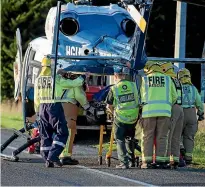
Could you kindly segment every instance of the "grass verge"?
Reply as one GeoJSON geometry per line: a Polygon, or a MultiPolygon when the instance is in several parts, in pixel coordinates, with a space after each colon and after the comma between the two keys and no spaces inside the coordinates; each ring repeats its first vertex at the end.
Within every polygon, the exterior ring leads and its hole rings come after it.
{"type": "Polygon", "coordinates": [[[22,115],[21,106],[15,104],[11,101],[1,102],[1,128],[12,128],[19,129],[23,127],[23,120],[22,115]]]}

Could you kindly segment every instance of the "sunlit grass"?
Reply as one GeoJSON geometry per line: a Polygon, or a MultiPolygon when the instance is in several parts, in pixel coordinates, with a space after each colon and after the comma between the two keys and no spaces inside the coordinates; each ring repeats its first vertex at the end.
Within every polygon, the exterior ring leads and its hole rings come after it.
{"type": "Polygon", "coordinates": [[[195,143],[193,155],[193,162],[198,164],[203,165],[204,169],[205,167],[205,121],[204,123],[200,122],[199,124],[199,128],[197,133],[195,137],[195,143]]]}
{"type": "Polygon", "coordinates": [[[22,116],[21,106],[16,104],[9,101],[1,103],[1,128],[12,128],[19,129],[23,127],[23,123],[22,116]]]}

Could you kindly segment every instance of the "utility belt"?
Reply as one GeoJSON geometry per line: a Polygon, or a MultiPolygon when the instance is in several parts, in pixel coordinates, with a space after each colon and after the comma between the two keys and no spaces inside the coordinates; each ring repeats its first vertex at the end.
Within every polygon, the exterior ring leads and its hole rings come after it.
{"type": "Polygon", "coordinates": [[[183,107],[183,109],[195,108],[195,106],[190,106],[192,107],[183,107]]]}

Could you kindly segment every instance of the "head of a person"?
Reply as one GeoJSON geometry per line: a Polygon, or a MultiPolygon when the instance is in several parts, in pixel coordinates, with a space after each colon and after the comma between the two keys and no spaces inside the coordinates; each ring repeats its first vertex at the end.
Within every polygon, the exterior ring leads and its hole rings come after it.
{"type": "Polygon", "coordinates": [[[185,68],[183,68],[179,70],[177,74],[177,78],[179,79],[182,84],[192,84],[191,79],[191,75],[189,70],[185,68]]]}
{"type": "Polygon", "coordinates": [[[177,74],[175,73],[173,64],[170,62],[164,62],[162,63],[161,64],[161,68],[164,74],[171,77],[176,78],[177,76],[177,74]]]}
{"type": "Polygon", "coordinates": [[[127,77],[125,76],[129,74],[129,69],[126,67],[119,66],[115,66],[113,67],[114,71],[114,74],[115,80],[124,79],[127,77]]]}
{"type": "Polygon", "coordinates": [[[42,68],[40,75],[46,76],[50,76],[51,74],[51,59],[49,59],[45,57],[44,57],[41,64],[42,68]]]}
{"type": "Polygon", "coordinates": [[[145,65],[144,69],[144,73],[148,75],[148,74],[153,73],[157,73],[155,72],[162,73],[163,73],[163,71],[161,67],[161,63],[159,62],[147,61],[147,63],[145,65]]]}

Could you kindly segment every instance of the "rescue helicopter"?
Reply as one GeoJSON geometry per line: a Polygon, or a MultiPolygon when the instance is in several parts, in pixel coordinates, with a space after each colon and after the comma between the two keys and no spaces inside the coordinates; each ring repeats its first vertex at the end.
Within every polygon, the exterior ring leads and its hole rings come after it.
{"type": "MultiPolygon", "coordinates": [[[[117,4],[111,4],[108,6],[92,6],[92,2],[83,0],[78,3],[71,3],[63,4],[59,0],[57,6],[50,9],[47,16],[45,24],[45,30],[46,36],[39,37],[30,42],[23,58],[21,43],[21,38],[20,29],[16,30],[17,47],[18,51],[14,65],[15,93],[14,97],[16,101],[22,99],[23,117],[24,128],[16,131],[12,137],[1,146],[1,152],[15,139],[19,136],[28,137],[23,133],[35,127],[35,113],[33,103],[34,88],[34,83],[41,70],[41,63],[44,57],[52,59],[54,65],[53,74],[54,80],[58,69],[62,69],[75,74],[84,74],[89,71],[92,77],[87,81],[89,89],[87,92],[88,101],[92,101],[93,94],[98,92],[106,86],[113,84],[113,65],[118,65],[126,67],[128,60],[131,64],[131,77],[134,82],[138,71],[142,69],[148,60],[157,61],[165,61],[194,63],[204,63],[205,59],[188,59],[164,58],[146,57],[145,40],[151,11],[154,0],[122,0],[117,4]]],[[[27,147],[39,141],[39,136],[31,139],[17,150],[13,152],[11,159],[18,160],[15,156],[27,147]]],[[[78,122],[77,129],[99,129],[99,125],[90,125],[89,122],[81,126],[78,122]]],[[[80,115],[85,122],[85,114],[82,110],[80,115]]],[[[101,114],[105,115],[104,107],[100,106],[101,114]]],[[[55,82],[53,80],[53,97],[54,99],[55,82]]],[[[111,126],[111,121],[107,120],[106,123],[111,126]]]]}

